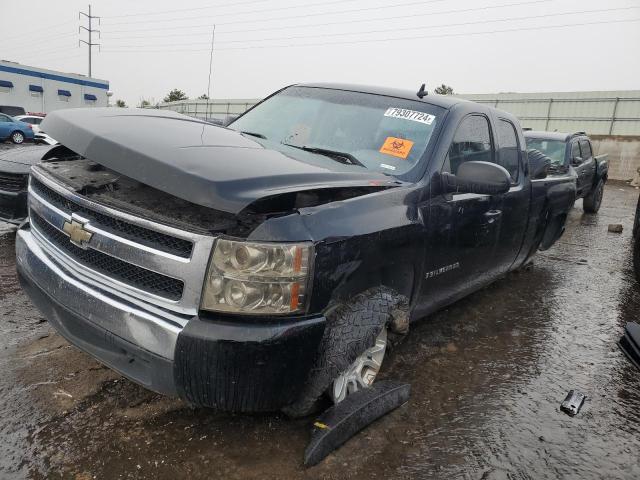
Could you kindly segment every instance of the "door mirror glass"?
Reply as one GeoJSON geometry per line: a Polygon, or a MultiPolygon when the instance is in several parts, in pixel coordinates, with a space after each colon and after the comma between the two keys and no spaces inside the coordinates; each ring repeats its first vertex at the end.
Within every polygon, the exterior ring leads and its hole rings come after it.
{"type": "Polygon", "coordinates": [[[450,193],[470,193],[490,195],[502,194],[508,192],[511,186],[511,178],[509,172],[503,167],[493,163],[481,161],[469,161],[460,165],[455,175],[447,172],[442,174],[445,190],[450,193]]]}
{"type": "Polygon", "coordinates": [[[582,157],[578,156],[576,156],[572,158],[572,165],[574,166],[578,166],[582,164],[583,162],[583,161],[582,157]]]}

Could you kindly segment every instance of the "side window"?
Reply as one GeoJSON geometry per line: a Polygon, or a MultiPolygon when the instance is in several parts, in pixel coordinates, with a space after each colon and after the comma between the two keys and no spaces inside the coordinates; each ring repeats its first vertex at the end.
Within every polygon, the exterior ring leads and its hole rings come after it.
{"type": "Polygon", "coordinates": [[[572,143],[571,148],[571,160],[574,161],[572,160],[576,157],[582,157],[578,142],[576,141],[572,143]]]}
{"type": "Polygon", "coordinates": [[[517,182],[519,178],[520,164],[520,154],[516,130],[513,124],[506,120],[501,119],[498,121],[497,134],[497,138],[499,146],[498,163],[510,173],[513,184],[517,182]]]}
{"type": "Polygon", "coordinates": [[[580,140],[580,147],[582,155],[581,155],[584,160],[586,160],[592,157],[592,153],[591,148],[589,141],[585,140],[580,140]]]}
{"type": "Polygon", "coordinates": [[[11,121],[7,116],[3,115],[0,114],[0,122],[9,122],[11,121]]]}
{"type": "Polygon", "coordinates": [[[490,127],[487,118],[481,115],[471,115],[462,120],[457,130],[453,141],[449,149],[442,171],[456,174],[459,167],[462,163],[469,161],[482,161],[493,162],[493,144],[491,138],[490,127]]]}

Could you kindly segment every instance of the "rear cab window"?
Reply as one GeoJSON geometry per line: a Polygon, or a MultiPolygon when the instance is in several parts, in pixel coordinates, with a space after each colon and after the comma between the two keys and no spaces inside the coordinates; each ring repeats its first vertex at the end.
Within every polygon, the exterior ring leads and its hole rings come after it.
{"type": "Polygon", "coordinates": [[[578,141],[574,141],[571,145],[571,160],[572,160],[577,157],[582,157],[581,151],[580,148],[578,141]]]}
{"type": "MultiPolygon", "coordinates": [[[[420,163],[433,137],[433,133],[444,115],[445,109],[428,103],[381,95],[316,87],[290,87],[266,100],[229,125],[234,130],[256,134],[255,139],[269,147],[294,154],[291,148],[314,148],[346,153],[354,157],[368,169],[395,176],[408,173],[420,163]]],[[[333,160],[313,160],[325,162],[333,160]]]]}
{"type": "Polygon", "coordinates": [[[587,160],[591,158],[592,156],[592,152],[589,140],[583,139],[579,141],[581,153],[581,158],[582,156],[583,160],[587,160]]]}
{"type": "Polygon", "coordinates": [[[518,183],[520,175],[521,156],[518,139],[515,126],[510,121],[503,119],[499,119],[497,125],[497,140],[499,145],[498,158],[498,164],[504,167],[509,173],[513,184],[518,183]]]}

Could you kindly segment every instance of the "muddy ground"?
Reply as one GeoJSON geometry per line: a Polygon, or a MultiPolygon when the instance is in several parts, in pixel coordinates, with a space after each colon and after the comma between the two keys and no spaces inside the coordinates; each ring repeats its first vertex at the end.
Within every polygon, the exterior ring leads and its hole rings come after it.
{"type": "Polygon", "coordinates": [[[596,479],[640,479],[640,375],[615,346],[625,322],[640,318],[640,290],[631,273],[631,227],[638,191],[617,183],[607,186],[604,204],[598,216],[583,215],[579,201],[571,213],[566,234],[554,248],[537,256],[533,269],[507,277],[430,318],[413,325],[410,337],[386,357],[384,375],[411,382],[413,390],[410,402],[364,431],[319,465],[305,471],[301,463],[311,421],[291,421],[280,415],[240,416],[195,409],[182,402],[152,394],[107,369],[68,344],[50,328],[21,291],[15,276],[14,234],[10,226],[0,225],[0,458],[0,478],[107,478],[181,479],[228,478],[328,478],[548,479],[565,478],[596,479]],[[589,398],[579,415],[572,418],[559,411],[560,403],[571,387],[584,392],[589,398]],[[624,223],[623,234],[607,233],[608,223],[624,223]]]}

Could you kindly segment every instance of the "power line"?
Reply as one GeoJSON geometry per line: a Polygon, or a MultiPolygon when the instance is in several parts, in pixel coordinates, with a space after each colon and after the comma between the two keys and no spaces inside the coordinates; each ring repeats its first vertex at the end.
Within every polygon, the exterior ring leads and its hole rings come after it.
{"type": "MultiPolygon", "coordinates": [[[[279,20],[291,20],[295,19],[330,15],[368,11],[410,6],[444,2],[448,0],[431,0],[423,1],[414,1],[406,3],[390,4],[381,6],[367,7],[329,12],[318,12],[295,15],[269,18],[264,19],[238,20],[227,22],[216,22],[216,26],[249,23],[261,23],[279,20]]],[[[181,28],[179,29],[199,27],[197,26],[183,26],[179,27],[165,27],[146,29],[138,29],[138,31],[148,31],[181,28]]],[[[536,3],[550,2],[555,0],[538,0],[536,3]]],[[[112,31],[112,33],[128,32],[126,31],[112,31]]],[[[195,18],[202,19],[202,17],[191,17],[188,19],[195,18]]],[[[179,19],[180,20],[187,20],[187,18],[179,19]]],[[[153,21],[146,23],[157,23],[153,21]]],[[[178,19],[170,20],[174,22],[178,19]]],[[[211,25],[202,25],[209,27],[211,25]]],[[[219,18],[217,17],[208,17],[211,18],[219,18]]],[[[351,23],[354,23],[352,19],[351,23]]]]}
{"type": "MultiPolygon", "coordinates": [[[[510,7],[545,3],[556,0],[529,0],[527,1],[497,5],[439,11],[422,13],[415,13],[382,18],[368,19],[357,20],[359,24],[419,17],[456,13],[464,13],[505,8],[510,7]]],[[[297,26],[289,26],[267,27],[237,30],[229,30],[218,34],[249,33],[267,31],[289,30],[293,28],[305,28],[330,26],[347,24],[351,25],[355,24],[353,20],[337,21],[301,25],[297,26]]],[[[143,38],[162,38],[170,36],[195,36],[208,34],[207,32],[197,33],[192,32],[175,34],[165,33],[158,35],[152,35],[113,37],[109,37],[107,32],[107,38],[113,40],[143,38]]],[[[201,28],[209,25],[202,25],[200,26],[194,26],[188,28],[201,28]]]]}
{"type": "MultiPolygon", "coordinates": [[[[455,33],[431,35],[424,35],[405,37],[391,37],[379,39],[375,39],[329,42],[324,42],[301,44],[265,45],[220,48],[215,50],[244,50],[278,48],[309,47],[322,46],[377,43],[395,41],[414,40],[430,38],[438,38],[485,35],[512,32],[530,31],[571,27],[607,24],[638,22],[640,18],[630,19],[574,23],[558,25],[530,27],[522,27],[507,29],[477,32],[455,33]]],[[[210,51],[207,49],[159,50],[105,50],[102,52],[109,53],[181,53],[210,51]]]]}
{"type": "MultiPolygon", "coordinates": [[[[555,17],[559,17],[563,15],[575,15],[593,13],[598,13],[619,11],[635,9],[640,9],[640,6],[633,6],[608,9],[600,9],[577,11],[538,15],[531,15],[498,19],[446,24],[437,24],[423,25],[416,27],[403,27],[402,31],[419,30],[427,28],[443,28],[474,25],[512,21],[528,20],[555,17]]],[[[222,41],[216,42],[220,44],[259,42],[281,40],[287,40],[324,37],[332,37],[350,35],[357,35],[392,32],[397,31],[397,27],[388,29],[383,29],[353,32],[326,33],[320,34],[277,37],[271,37],[256,39],[246,39],[222,41]]],[[[160,47],[169,46],[177,47],[182,46],[207,45],[211,42],[189,42],[191,43],[174,44],[176,43],[164,44],[127,45],[128,48],[160,47]]]]}
{"type": "MultiPolygon", "coordinates": [[[[215,18],[218,18],[224,16],[230,16],[241,15],[249,13],[261,13],[295,9],[298,8],[307,8],[317,6],[323,6],[337,4],[350,3],[359,0],[334,0],[328,1],[298,5],[278,7],[271,7],[259,10],[244,11],[238,12],[216,13],[215,18]]],[[[111,23],[107,22],[104,26],[123,25],[145,23],[145,24],[150,23],[173,22],[177,19],[158,19],[156,20],[140,20],[124,22],[115,22],[111,23]]],[[[179,18],[179,20],[202,19],[202,16],[195,16],[179,18]]],[[[432,0],[432,2],[423,2],[426,3],[431,3],[434,1],[446,1],[444,0],[432,0]]],[[[243,3],[257,3],[252,1],[243,3]]],[[[237,3],[234,5],[242,5],[242,3],[237,3]]],[[[213,7],[200,7],[203,8],[215,8],[213,7]]]]}
{"type": "Polygon", "coordinates": [[[235,6],[249,4],[263,3],[269,0],[248,0],[250,1],[238,2],[233,2],[222,4],[213,5],[202,7],[196,7],[192,8],[180,9],[167,10],[156,12],[139,13],[107,16],[103,16],[103,19],[133,17],[140,16],[159,15],[163,14],[184,12],[193,11],[199,11],[216,8],[221,8],[229,6],[235,6]]]}

